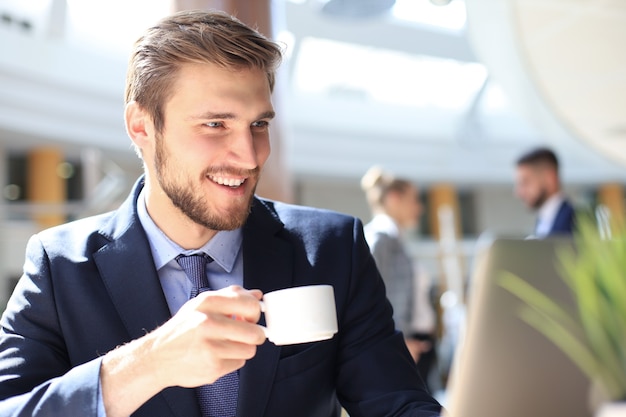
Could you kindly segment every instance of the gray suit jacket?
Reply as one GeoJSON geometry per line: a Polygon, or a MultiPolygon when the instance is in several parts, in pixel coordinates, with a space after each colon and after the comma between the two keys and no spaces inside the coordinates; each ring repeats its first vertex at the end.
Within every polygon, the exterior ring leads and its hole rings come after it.
{"type": "Polygon", "coordinates": [[[414,297],[414,271],[412,260],[407,253],[402,242],[398,236],[390,231],[385,219],[378,217],[365,226],[365,236],[384,282],[387,296],[393,307],[393,318],[397,329],[401,331],[406,335],[412,333],[411,327],[414,297]]]}

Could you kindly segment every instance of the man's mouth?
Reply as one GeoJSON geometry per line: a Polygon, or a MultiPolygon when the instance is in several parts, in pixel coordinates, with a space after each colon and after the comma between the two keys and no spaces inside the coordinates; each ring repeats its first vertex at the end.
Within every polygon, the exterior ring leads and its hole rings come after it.
{"type": "Polygon", "coordinates": [[[228,178],[219,176],[215,176],[209,175],[208,178],[215,183],[232,188],[236,188],[242,185],[246,180],[246,178],[228,178]]]}

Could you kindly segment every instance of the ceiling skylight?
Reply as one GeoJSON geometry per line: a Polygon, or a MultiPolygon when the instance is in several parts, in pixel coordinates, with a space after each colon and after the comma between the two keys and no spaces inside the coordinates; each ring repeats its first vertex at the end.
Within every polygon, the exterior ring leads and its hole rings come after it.
{"type": "Polygon", "coordinates": [[[323,39],[309,37],[301,40],[301,48],[293,73],[293,85],[297,93],[320,95],[332,95],[336,97],[355,98],[405,106],[425,107],[430,106],[447,109],[462,109],[467,107],[480,88],[487,74],[484,66],[478,63],[463,63],[455,60],[413,55],[396,51],[373,48],[323,39]]]}
{"type": "Polygon", "coordinates": [[[435,5],[429,0],[397,0],[392,10],[392,14],[396,19],[436,27],[458,31],[464,29],[466,20],[465,0],[453,0],[448,4],[444,6],[435,5]]]}

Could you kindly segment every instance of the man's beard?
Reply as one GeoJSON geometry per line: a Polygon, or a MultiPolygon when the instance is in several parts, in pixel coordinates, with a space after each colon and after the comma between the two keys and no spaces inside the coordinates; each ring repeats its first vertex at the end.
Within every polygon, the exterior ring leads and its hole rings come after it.
{"type": "Polygon", "coordinates": [[[543,188],[540,193],[535,200],[531,202],[531,206],[533,210],[538,210],[541,208],[548,198],[547,191],[543,188]]]}
{"type": "MultiPolygon", "coordinates": [[[[195,190],[191,179],[177,181],[171,174],[168,178],[168,173],[172,174],[171,169],[168,165],[168,158],[164,149],[161,135],[157,133],[154,163],[157,181],[162,189],[176,207],[192,221],[211,230],[233,230],[243,226],[250,212],[254,194],[255,186],[246,203],[233,208],[223,215],[211,212],[205,195],[195,190]]],[[[258,175],[258,168],[242,173],[249,178],[245,181],[251,180],[258,175]]],[[[218,173],[227,174],[242,175],[240,171],[236,173],[232,170],[221,169],[218,173]]]]}

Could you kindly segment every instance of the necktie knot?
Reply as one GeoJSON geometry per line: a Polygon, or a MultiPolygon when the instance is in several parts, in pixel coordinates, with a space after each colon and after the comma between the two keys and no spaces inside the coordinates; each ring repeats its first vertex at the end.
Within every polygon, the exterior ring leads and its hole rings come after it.
{"type": "Polygon", "coordinates": [[[206,264],[214,260],[206,254],[201,254],[183,255],[181,254],[175,259],[185,272],[192,285],[190,296],[191,299],[197,296],[200,292],[205,291],[210,289],[206,271],[206,264]]]}

